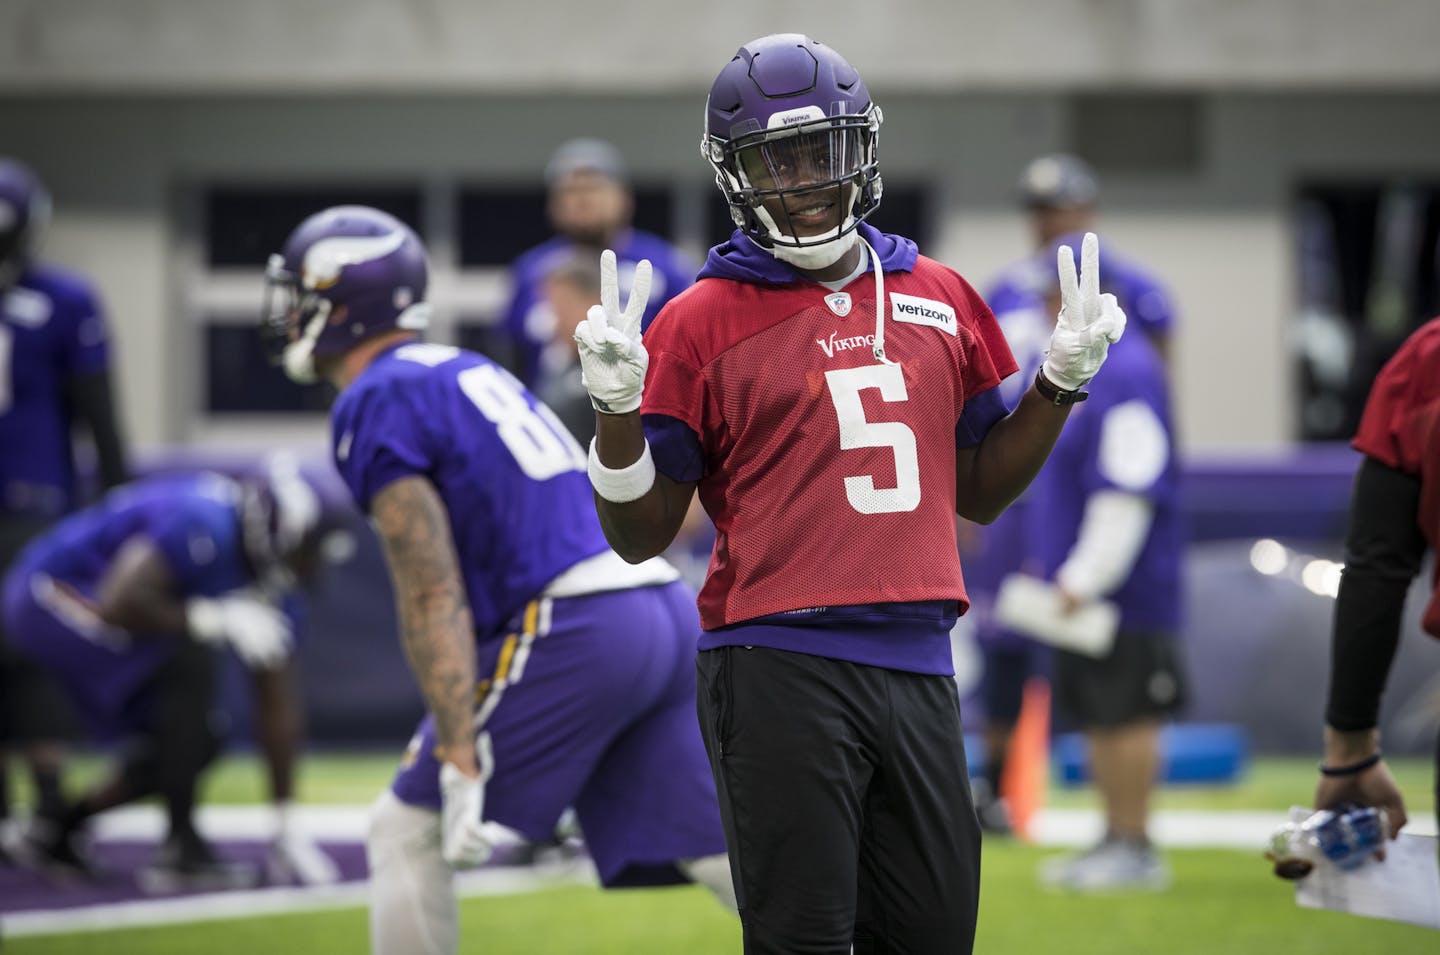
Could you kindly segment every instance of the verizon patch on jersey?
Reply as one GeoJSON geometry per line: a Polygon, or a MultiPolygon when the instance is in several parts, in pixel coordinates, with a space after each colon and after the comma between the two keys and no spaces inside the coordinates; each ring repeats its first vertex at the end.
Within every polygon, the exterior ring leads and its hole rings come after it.
{"type": "Polygon", "coordinates": [[[951,305],[939,301],[891,292],[890,297],[892,304],[892,317],[895,321],[935,327],[952,336],[957,335],[957,325],[955,311],[951,305]]]}

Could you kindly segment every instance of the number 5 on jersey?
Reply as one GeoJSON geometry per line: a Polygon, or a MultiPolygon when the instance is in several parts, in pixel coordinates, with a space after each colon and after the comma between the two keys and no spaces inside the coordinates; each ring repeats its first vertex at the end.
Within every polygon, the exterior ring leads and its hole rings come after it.
{"type": "Polygon", "coordinates": [[[844,481],[848,502],[858,512],[864,514],[911,512],[920,504],[921,494],[916,438],[910,428],[901,422],[871,422],[866,419],[859,392],[868,388],[877,388],[884,402],[904,402],[908,397],[902,367],[898,365],[870,365],[856,368],[826,371],[827,386],[838,417],[841,449],[890,447],[895,457],[896,487],[876,489],[873,475],[847,476],[844,481]]]}

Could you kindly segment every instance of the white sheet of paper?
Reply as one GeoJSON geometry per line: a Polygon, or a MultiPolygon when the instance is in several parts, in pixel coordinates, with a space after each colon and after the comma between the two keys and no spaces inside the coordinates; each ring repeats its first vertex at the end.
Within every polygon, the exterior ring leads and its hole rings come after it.
{"type": "Polygon", "coordinates": [[[1059,590],[1050,582],[1022,574],[1011,574],[1003,580],[996,598],[995,617],[1004,626],[1030,637],[1061,648],[1098,658],[1106,657],[1112,648],[1118,624],[1118,609],[1108,601],[1099,600],[1086,603],[1067,615],[1061,612],[1061,598],[1059,590]]]}
{"type": "Polygon", "coordinates": [[[1401,832],[1397,839],[1387,843],[1384,862],[1369,861],[1357,869],[1346,871],[1329,864],[1320,865],[1308,876],[1297,883],[1297,903],[1303,907],[1335,911],[1440,929],[1440,858],[1437,854],[1437,836],[1401,832]]]}

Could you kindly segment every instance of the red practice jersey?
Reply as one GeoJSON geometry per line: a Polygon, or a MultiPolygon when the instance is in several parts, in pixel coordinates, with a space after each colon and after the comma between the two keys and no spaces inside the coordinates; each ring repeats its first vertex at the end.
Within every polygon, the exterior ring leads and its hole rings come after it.
{"type": "MultiPolygon", "coordinates": [[[[1353,445],[1360,451],[1393,468],[1419,477],[1422,483],[1418,525],[1432,549],[1440,539],[1440,318],[1433,319],[1414,332],[1382,369],[1374,382],[1353,445]]],[[[1440,638],[1440,567],[1437,571],[1432,596],[1422,620],[1425,631],[1440,638]]]]}
{"type": "Polygon", "coordinates": [[[641,411],[679,419],[698,435],[705,462],[699,497],[718,530],[711,566],[698,603],[706,630],[773,613],[816,607],[939,600],[966,602],[955,535],[957,426],[969,400],[993,388],[1017,368],[997,324],[979,295],[956,272],[921,256],[912,270],[884,274],[888,311],[884,327],[885,354],[895,364],[881,364],[872,352],[876,325],[874,274],[867,271],[838,293],[808,281],[777,286],[706,277],[670,303],[644,335],[650,361],[641,411]]]}

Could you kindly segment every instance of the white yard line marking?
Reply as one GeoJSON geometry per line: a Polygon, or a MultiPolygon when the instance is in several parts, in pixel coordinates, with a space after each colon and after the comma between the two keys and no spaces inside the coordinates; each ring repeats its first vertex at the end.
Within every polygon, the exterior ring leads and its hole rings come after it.
{"type": "MultiPolygon", "coordinates": [[[[353,882],[321,887],[280,887],[206,894],[172,899],[149,899],[68,909],[13,913],[2,918],[5,937],[104,932],[118,929],[183,924],[203,921],[270,916],[364,906],[367,902],[367,884],[353,882]]],[[[592,865],[585,858],[528,867],[484,869],[458,874],[455,884],[461,898],[523,894],[568,885],[599,885],[592,865]]]]}
{"type": "MultiPolygon", "coordinates": [[[[323,887],[278,887],[167,899],[153,899],[66,909],[14,913],[3,916],[5,934],[11,937],[60,933],[96,932],[120,928],[174,924],[219,919],[253,917],[361,906],[367,901],[365,884],[353,882],[323,887]]],[[[1245,850],[1259,855],[1273,830],[1287,819],[1284,812],[1167,810],[1154,813],[1151,835],[1160,846],[1177,849],[1210,848],[1245,850]]],[[[597,885],[593,866],[584,858],[535,865],[477,870],[457,875],[457,890],[462,897],[495,896],[531,892],[563,885],[597,885]]],[[[1097,809],[1045,809],[1036,818],[1034,841],[1041,846],[1065,847],[1090,845],[1102,835],[1103,821],[1097,809]]],[[[265,806],[207,806],[199,810],[199,828],[212,839],[268,839],[273,817],[265,806]]],[[[299,820],[304,830],[319,841],[363,842],[367,812],[366,806],[300,806],[299,820]]],[[[103,840],[160,840],[165,830],[164,816],[158,807],[142,806],[113,811],[97,819],[96,836],[103,840]]],[[[1418,833],[1434,833],[1434,820],[1418,819],[1409,824],[1418,833]]]]}

